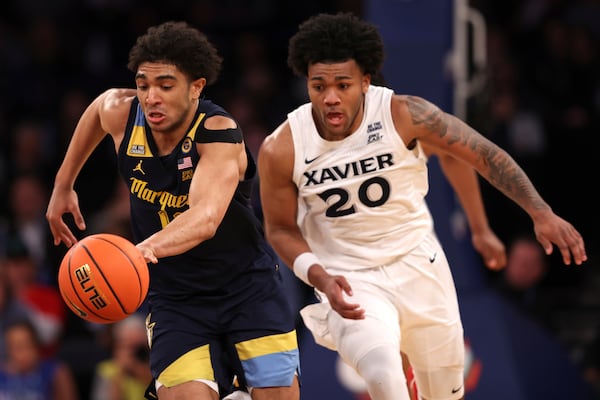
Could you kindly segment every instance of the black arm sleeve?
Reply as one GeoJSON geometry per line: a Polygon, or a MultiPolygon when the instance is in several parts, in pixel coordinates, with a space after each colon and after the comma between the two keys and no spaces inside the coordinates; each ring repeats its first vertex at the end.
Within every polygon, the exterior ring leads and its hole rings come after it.
{"type": "Polygon", "coordinates": [[[215,142],[232,143],[241,143],[243,139],[243,135],[241,129],[238,127],[234,128],[230,128],[221,130],[215,130],[201,129],[198,136],[196,134],[196,143],[211,143],[215,142]]]}

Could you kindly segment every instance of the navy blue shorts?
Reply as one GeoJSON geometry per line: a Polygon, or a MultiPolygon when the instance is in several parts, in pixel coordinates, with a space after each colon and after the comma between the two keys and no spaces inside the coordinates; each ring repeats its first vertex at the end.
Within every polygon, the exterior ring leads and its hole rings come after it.
{"type": "Polygon", "coordinates": [[[278,264],[269,269],[261,271],[253,271],[238,277],[218,293],[205,294],[173,300],[154,296],[150,302],[147,326],[151,344],[150,361],[153,378],[167,387],[190,381],[202,379],[218,382],[221,389],[230,387],[234,375],[240,386],[261,387],[288,386],[292,384],[295,373],[299,373],[299,354],[295,326],[295,317],[285,293],[281,274],[278,264]]]}

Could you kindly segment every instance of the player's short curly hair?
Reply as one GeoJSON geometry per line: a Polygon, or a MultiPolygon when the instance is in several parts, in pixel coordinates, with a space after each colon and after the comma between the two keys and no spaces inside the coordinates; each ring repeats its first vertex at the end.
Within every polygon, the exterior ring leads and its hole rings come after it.
{"type": "Polygon", "coordinates": [[[157,26],[150,27],[145,34],[139,37],[129,53],[129,58],[127,66],[131,71],[136,72],[140,64],[146,62],[154,62],[172,64],[193,80],[204,77],[209,85],[214,83],[217,79],[221,70],[222,58],[214,46],[203,33],[184,22],[169,21],[157,26]]]}
{"type": "Polygon", "coordinates": [[[363,73],[374,75],[378,73],[385,57],[383,41],[375,25],[362,20],[350,13],[341,12],[336,14],[318,14],[301,23],[298,32],[289,40],[287,63],[296,75],[306,77],[308,73],[308,67],[315,63],[334,63],[355,60],[363,73]]]}

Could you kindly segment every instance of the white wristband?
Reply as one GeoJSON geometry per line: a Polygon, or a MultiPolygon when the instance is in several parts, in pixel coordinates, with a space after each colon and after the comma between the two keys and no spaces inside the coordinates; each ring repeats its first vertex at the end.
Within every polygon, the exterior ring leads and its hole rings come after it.
{"type": "Polygon", "coordinates": [[[308,281],[308,269],[315,264],[321,264],[317,256],[313,253],[309,252],[305,252],[296,257],[293,264],[293,271],[296,276],[304,282],[310,286],[314,286],[308,281]]]}

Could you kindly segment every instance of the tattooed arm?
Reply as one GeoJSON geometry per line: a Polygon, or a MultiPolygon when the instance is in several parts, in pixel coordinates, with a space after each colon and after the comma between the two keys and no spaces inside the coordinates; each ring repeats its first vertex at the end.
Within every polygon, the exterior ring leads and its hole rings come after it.
{"type": "Polygon", "coordinates": [[[423,150],[428,157],[437,157],[441,170],[457,196],[464,212],[470,229],[472,246],[482,257],[486,266],[494,271],[504,268],[506,264],[506,250],[504,244],[490,227],[482,197],[477,173],[470,165],[442,151],[436,151],[424,143],[420,143],[423,150]]]}
{"type": "Polygon", "coordinates": [[[433,104],[419,97],[396,95],[392,102],[392,113],[396,129],[406,144],[416,139],[433,148],[449,154],[466,162],[497,189],[521,207],[532,219],[537,239],[544,248],[547,254],[552,254],[553,244],[557,246],[561,252],[564,263],[569,266],[572,260],[578,265],[587,260],[583,239],[577,230],[568,222],[556,215],[540,195],[527,175],[508,153],[459,119],[441,110],[433,104]]]}

